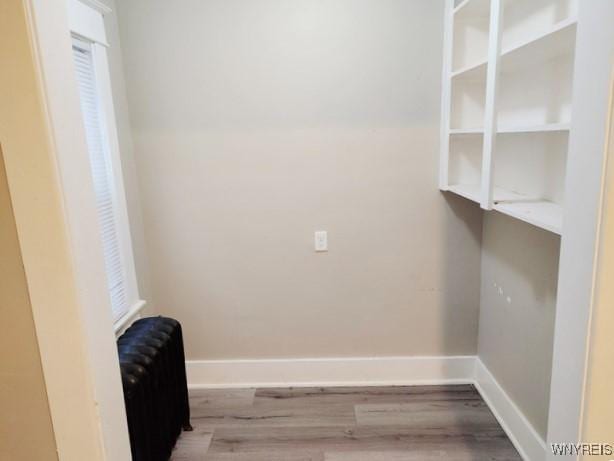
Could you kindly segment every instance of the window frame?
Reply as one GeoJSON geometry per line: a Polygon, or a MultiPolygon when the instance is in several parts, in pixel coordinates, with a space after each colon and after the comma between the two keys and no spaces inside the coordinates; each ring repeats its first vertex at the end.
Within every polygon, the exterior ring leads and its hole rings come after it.
{"type": "MultiPolygon", "coordinates": [[[[112,10],[96,0],[69,0],[69,23],[72,39],[71,44],[83,48],[88,48],[91,53],[94,76],[97,91],[99,116],[103,138],[111,167],[111,192],[113,196],[114,218],[119,242],[127,303],[126,310],[118,318],[112,317],[115,333],[119,332],[130,322],[137,317],[147,303],[140,298],[138,289],[122,170],[121,157],[113,100],[107,51],[108,45],[105,29],[104,16],[112,10]]],[[[109,308],[112,313],[111,303],[109,297],[109,308]]]]}

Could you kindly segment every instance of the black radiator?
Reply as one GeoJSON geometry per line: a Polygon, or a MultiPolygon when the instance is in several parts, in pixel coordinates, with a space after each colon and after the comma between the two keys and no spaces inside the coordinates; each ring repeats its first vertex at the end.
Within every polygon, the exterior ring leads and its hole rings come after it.
{"type": "Polygon", "coordinates": [[[167,461],[182,430],[191,430],[182,330],[178,320],[162,317],[153,317],[138,320],[117,340],[133,461],[167,461]]]}

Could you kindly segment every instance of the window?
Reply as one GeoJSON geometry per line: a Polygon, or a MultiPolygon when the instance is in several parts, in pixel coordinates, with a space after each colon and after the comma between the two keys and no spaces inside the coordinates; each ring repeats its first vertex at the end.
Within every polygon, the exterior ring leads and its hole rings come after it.
{"type": "Polygon", "coordinates": [[[115,203],[112,165],[109,157],[108,142],[102,127],[98,100],[99,94],[96,85],[91,49],[91,45],[75,39],[73,46],[73,55],[77,76],[82,112],[86,134],[96,201],[96,206],[100,225],[108,287],[110,295],[114,321],[126,314],[128,308],[125,289],[126,281],[118,235],[117,208],[115,203]]]}
{"type": "Polygon", "coordinates": [[[102,245],[107,283],[113,319],[116,325],[131,319],[144,303],[138,297],[121,170],[119,151],[106,55],[103,16],[100,12],[77,0],[70,2],[73,39],[72,51],[86,137],[102,245]]]}

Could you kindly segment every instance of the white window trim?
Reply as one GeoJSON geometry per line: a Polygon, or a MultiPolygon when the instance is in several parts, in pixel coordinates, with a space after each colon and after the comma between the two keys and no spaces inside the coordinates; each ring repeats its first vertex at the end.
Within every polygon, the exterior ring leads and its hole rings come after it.
{"type": "Polygon", "coordinates": [[[114,330],[117,336],[119,335],[125,331],[125,330],[131,323],[139,318],[142,310],[146,307],[146,301],[142,300],[139,300],[121,317],[114,323],[114,330]]]}
{"type": "Polygon", "coordinates": [[[114,329],[116,334],[120,332],[131,322],[137,318],[146,305],[146,301],[140,299],[137,282],[124,185],[120,152],[106,48],[108,47],[103,16],[111,12],[109,8],[97,0],[69,0],[69,24],[71,33],[76,39],[85,41],[90,43],[94,68],[94,72],[100,97],[99,102],[101,115],[101,121],[108,138],[108,146],[112,168],[114,188],[114,203],[116,207],[116,218],[126,282],[126,293],[129,303],[126,313],[114,321],[114,329]]]}
{"type": "Polygon", "coordinates": [[[95,0],[69,0],[68,7],[69,22],[70,30],[73,36],[80,37],[90,42],[107,47],[108,47],[104,21],[104,15],[111,11],[108,7],[95,0]]]}
{"type": "Polygon", "coordinates": [[[100,1],[98,0],[79,0],[81,3],[100,13],[104,15],[108,14],[112,12],[111,8],[106,5],[100,1]]]}

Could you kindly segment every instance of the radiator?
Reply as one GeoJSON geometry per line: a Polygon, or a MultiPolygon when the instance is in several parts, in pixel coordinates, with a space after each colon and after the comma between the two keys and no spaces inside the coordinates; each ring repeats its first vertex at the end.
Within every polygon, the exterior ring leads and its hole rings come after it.
{"type": "Polygon", "coordinates": [[[176,320],[163,317],[153,317],[137,320],[117,341],[133,461],[168,461],[174,446],[182,430],[191,431],[184,351],[181,325],[176,320]]]}

